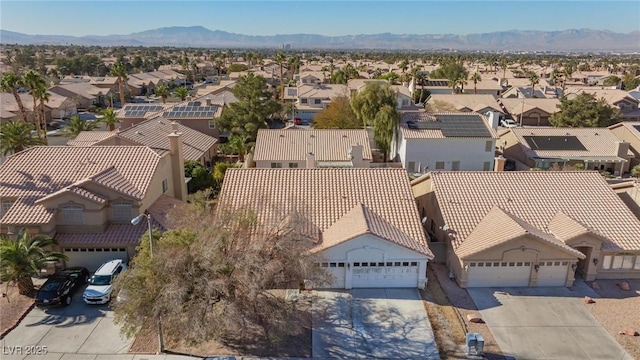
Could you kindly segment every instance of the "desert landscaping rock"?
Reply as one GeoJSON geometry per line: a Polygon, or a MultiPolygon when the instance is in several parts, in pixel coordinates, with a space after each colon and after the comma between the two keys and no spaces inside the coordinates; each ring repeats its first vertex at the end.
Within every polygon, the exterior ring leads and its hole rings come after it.
{"type": "Polygon", "coordinates": [[[617,285],[619,286],[621,290],[628,291],[630,291],[630,286],[628,282],[624,281],[622,282],[621,282],[617,285]]]}
{"type": "Polygon", "coordinates": [[[633,336],[637,336],[640,334],[632,328],[630,327],[626,327],[618,334],[622,335],[633,336]]]}
{"type": "Polygon", "coordinates": [[[595,303],[595,299],[594,301],[591,297],[585,296],[583,301],[584,301],[585,304],[591,304],[595,303]]]}
{"type": "Polygon", "coordinates": [[[469,322],[476,323],[482,323],[484,322],[479,314],[475,313],[469,313],[471,314],[467,314],[466,317],[469,322]]]}

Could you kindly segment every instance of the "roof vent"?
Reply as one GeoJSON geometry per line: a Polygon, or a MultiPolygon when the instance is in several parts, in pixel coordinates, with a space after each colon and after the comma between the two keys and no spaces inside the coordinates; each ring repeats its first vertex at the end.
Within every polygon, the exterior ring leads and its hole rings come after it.
{"type": "Polygon", "coordinates": [[[280,134],[279,137],[283,138],[286,136],[284,134],[280,134]]]}
{"type": "Polygon", "coordinates": [[[136,134],[141,135],[143,134],[139,131],[136,131],[136,134]]]}
{"type": "Polygon", "coordinates": [[[310,135],[311,138],[315,138],[315,135],[313,134],[310,135]]]}
{"type": "Polygon", "coordinates": [[[595,136],[599,136],[599,133],[595,132],[594,134],[595,136]]]}

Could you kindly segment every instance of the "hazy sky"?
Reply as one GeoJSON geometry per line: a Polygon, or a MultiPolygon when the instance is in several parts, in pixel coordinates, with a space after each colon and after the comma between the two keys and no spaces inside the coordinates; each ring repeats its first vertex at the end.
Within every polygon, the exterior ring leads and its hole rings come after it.
{"type": "Polygon", "coordinates": [[[30,34],[87,35],[126,34],[167,26],[189,26],[200,25],[210,29],[253,35],[265,35],[303,33],[330,35],[369,34],[388,32],[399,34],[469,34],[517,29],[522,30],[561,30],[579,28],[603,29],[626,33],[640,29],[640,0],[616,1],[592,1],[586,0],[564,1],[517,0],[501,1],[459,1],[455,0],[439,1],[311,1],[307,0],[289,1],[164,1],[160,0],[132,1],[117,0],[103,1],[90,0],[80,1],[14,1],[0,0],[0,29],[30,34]]]}

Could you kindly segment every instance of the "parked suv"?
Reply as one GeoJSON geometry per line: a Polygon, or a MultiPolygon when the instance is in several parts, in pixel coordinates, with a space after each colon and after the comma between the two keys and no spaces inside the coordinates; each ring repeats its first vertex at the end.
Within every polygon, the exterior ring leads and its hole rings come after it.
{"type": "Polygon", "coordinates": [[[127,267],[123,260],[118,259],[116,260],[112,260],[101,265],[91,278],[89,281],[89,285],[85,290],[83,294],[83,300],[88,304],[105,304],[110,301],[113,288],[112,283],[116,276],[124,270],[126,270],[127,267]]]}

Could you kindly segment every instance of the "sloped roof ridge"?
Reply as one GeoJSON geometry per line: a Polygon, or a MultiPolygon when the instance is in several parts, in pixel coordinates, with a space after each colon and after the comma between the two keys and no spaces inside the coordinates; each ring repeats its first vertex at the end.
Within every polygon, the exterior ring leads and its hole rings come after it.
{"type": "Polygon", "coordinates": [[[128,196],[133,196],[137,198],[142,198],[143,192],[132,184],[131,182],[118,171],[114,165],[112,165],[96,173],[78,181],[71,185],[78,187],[89,182],[92,182],[113,190],[128,196]],[[120,179],[121,182],[120,186],[115,186],[103,180],[104,176],[105,177],[109,175],[115,176],[120,179]],[[128,193],[125,189],[128,187],[130,191],[128,193]]]}

